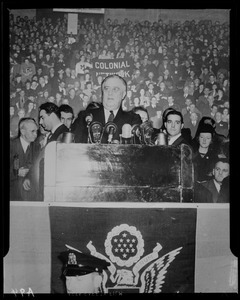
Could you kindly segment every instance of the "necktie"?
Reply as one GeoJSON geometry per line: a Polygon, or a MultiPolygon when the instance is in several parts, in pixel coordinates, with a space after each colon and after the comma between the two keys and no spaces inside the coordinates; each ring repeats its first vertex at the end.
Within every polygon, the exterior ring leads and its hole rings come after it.
{"type": "Polygon", "coordinates": [[[25,155],[26,154],[27,156],[30,150],[30,145],[28,145],[26,149],[25,155]]]}
{"type": "Polygon", "coordinates": [[[110,116],[109,114],[108,122],[113,122],[114,116],[113,111],[110,111],[110,116]]]}

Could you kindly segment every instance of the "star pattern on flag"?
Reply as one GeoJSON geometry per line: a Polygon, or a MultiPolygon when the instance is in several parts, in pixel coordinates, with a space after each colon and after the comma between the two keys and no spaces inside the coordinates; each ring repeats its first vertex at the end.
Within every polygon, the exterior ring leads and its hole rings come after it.
{"type": "Polygon", "coordinates": [[[112,246],[112,250],[113,254],[123,260],[127,260],[131,257],[135,256],[137,253],[137,249],[138,241],[136,236],[132,235],[127,231],[122,231],[117,235],[113,236],[111,242],[112,246]]]}

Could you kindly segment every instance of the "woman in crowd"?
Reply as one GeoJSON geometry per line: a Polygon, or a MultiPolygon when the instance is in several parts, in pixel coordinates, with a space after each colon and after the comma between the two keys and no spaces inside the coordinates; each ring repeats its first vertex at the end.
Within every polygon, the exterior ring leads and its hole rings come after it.
{"type": "Polygon", "coordinates": [[[197,133],[197,134],[193,140],[193,150],[194,154],[193,155],[194,173],[195,181],[202,182],[206,180],[210,179],[214,161],[217,157],[216,147],[214,144],[214,139],[215,131],[211,124],[205,124],[200,127],[200,128],[197,133]]]}

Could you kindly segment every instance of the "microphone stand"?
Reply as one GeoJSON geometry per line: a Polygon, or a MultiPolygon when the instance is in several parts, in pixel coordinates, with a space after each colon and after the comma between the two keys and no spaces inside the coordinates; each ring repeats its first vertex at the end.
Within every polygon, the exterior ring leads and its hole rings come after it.
{"type": "Polygon", "coordinates": [[[114,133],[117,131],[117,126],[116,124],[112,122],[108,122],[105,126],[104,131],[106,131],[108,135],[108,144],[112,144],[112,141],[114,133]]]}
{"type": "Polygon", "coordinates": [[[90,124],[87,124],[88,135],[88,139],[87,143],[91,143],[90,130],[90,124]]]}

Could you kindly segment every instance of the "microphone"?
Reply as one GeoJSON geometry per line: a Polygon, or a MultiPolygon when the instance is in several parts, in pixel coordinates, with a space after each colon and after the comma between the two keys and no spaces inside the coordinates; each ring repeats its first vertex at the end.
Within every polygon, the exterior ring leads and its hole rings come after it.
{"type": "Polygon", "coordinates": [[[147,121],[143,122],[140,126],[140,127],[142,135],[143,141],[146,144],[152,144],[151,138],[154,131],[154,130],[150,121],[147,121]]]}
{"type": "Polygon", "coordinates": [[[167,135],[161,130],[157,137],[155,144],[158,145],[167,145],[167,135]]]}
{"type": "Polygon", "coordinates": [[[92,143],[101,143],[102,136],[103,132],[103,126],[100,122],[94,121],[96,122],[92,122],[89,126],[89,142],[92,143]]]}
{"type": "Polygon", "coordinates": [[[93,115],[90,113],[88,113],[85,118],[85,122],[87,123],[87,126],[89,126],[93,120],[93,115]]]}
{"type": "Polygon", "coordinates": [[[132,138],[133,136],[132,131],[132,127],[131,125],[126,123],[122,127],[122,134],[120,134],[120,143],[123,144],[132,144],[132,138]]]}
{"type": "Polygon", "coordinates": [[[125,138],[131,138],[132,134],[132,127],[131,125],[126,123],[126,125],[125,123],[122,127],[122,137],[125,138]]]}
{"type": "Polygon", "coordinates": [[[140,126],[140,124],[136,124],[132,126],[132,133],[134,141],[134,142],[132,143],[137,144],[136,141],[136,136],[141,143],[142,145],[142,136],[140,126]]]}
{"type": "Polygon", "coordinates": [[[108,135],[108,143],[112,143],[114,133],[115,133],[117,129],[117,125],[116,124],[112,122],[108,122],[105,126],[104,131],[105,129],[105,131],[108,135]]]}

